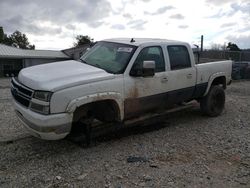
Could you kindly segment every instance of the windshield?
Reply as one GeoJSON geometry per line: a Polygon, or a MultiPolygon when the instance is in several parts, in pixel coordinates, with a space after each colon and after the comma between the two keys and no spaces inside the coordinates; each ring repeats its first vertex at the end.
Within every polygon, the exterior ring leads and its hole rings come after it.
{"type": "Polygon", "coordinates": [[[87,52],[80,58],[84,63],[100,68],[110,73],[117,74],[123,73],[125,70],[129,61],[133,54],[136,49],[136,46],[129,45],[117,43],[109,42],[99,42],[96,44],[87,52]]]}

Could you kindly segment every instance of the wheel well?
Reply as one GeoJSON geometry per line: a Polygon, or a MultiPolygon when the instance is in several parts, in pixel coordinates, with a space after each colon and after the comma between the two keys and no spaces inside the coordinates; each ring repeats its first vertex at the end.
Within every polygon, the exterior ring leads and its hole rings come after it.
{"type": "Polygon", "coordinates": [[[86,118],[91,116],[101,121],[106,122],[119,121],[120,119],[120,114],[119,107],[116,101],[112,100],[104,100],[102,101],[98,101],[86,104],[83,105],[77,108],[74,112],[73,118],[73,122],[77,122],[78,121],[82,118],[86,118]]]}
{"type": "Polygon", "coordinates": [[[225,76],[221,76],[216,78],[215,78],[212,83],[211,85],[221,85],[225,90],[226,88],[226,77],[225,76]]]}

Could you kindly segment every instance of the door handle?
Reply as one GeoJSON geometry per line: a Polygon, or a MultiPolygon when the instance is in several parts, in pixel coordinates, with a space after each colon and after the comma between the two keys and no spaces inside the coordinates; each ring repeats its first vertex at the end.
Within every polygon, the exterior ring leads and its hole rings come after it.
{"type": "Polygon", "coordinates": [[[192,74],[190,73],[189,75],[188,73],[186,77],[189,79],[192,78],[192,74]]]}
{"type": "Polygon", "coordinates": [[[162,83],[164,83],[168,82],[168,78],[167,77],[163,77],[161,80],[162,83]]]}

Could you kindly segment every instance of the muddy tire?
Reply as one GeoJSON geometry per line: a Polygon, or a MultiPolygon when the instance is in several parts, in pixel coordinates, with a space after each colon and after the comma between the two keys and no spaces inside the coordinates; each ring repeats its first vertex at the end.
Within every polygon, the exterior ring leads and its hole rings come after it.
{"type": "Polygon", "coordinates": [[[206,96],[201,99],[200,104],[201,111],[206,115],[213,117],[219,116],[222,112],[224,108],[225,102],[225,93],[223,88],[219,86],[215,85],[217,86],[211,86],[210,90],[206,96]]]}
{"type": "Polygon", "coordinates": [[[91,145],[92,137],[92,128],[93,118],[83,118],[76,122],[74,123],[71,130],[70,136],[69,136],[71,140],[72,140],[80,145],[84,147],[89,147],[91,145]]]}

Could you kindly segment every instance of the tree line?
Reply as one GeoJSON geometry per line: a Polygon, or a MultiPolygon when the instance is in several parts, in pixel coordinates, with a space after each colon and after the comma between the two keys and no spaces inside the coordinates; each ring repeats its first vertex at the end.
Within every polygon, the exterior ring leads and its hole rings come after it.
{"type": "MultiPolygon", "coordinates": [[[[10,46],[23,49],[35,49],[35,45],[30,44],[30,43],[27,36],[19,31],[17,30],[11,34],[9,35],[7,35],[4,31],[3,27],[0,26],[0,44],[4,44],[10,46]]],[[[77,41],[73,43],[73,47],[78,47],[82,45],[88,44],[91,45],[94,43],[94,39],[87,35],[77,35],[75,39],[77,41]]]]}
{"type": "Polygon", "coordinates": [[[226,43],[228,44],[225,43],[224,45],[218,44],[212,44],[211,46],[211,50],[218,51],[222,50],[225,51],[225,50],[232,51],[241,51],[241,50],[238,46],[237,44],[230,42],[226,43]]]}
{"type": "MultiPolygon", "coordinates": [[[[35,44],[31,45],[26,34],[24,34],[17,30],[11,34],[9,35],[5,34],[3,29],[4,28],[0,26],[0,43],[15,47],[23,49],[35,49],[35,44]]],[[[77,35],[75,38],[76,42],[73,43],[73,47],[78,47],[86,44],[90,45],[94,44],[94,39],[87,35],[77,35]]],[[[211,50],[222,50],[237,51],[241,51],[241,49],[234,43],[230,42],[227,44],[222,45],[218,44],[212,44],[211,46],[211,50]]]]}
{"type": "Polygon", "coordinates": [[[9,35],[5,34],[3,28],[4,27],[0,27],[0,43],[10,46],[11,46],[23,49],[35,49],[35,45],[30,44],[30,43],[26,35],[17,30],[11,34],[9,35]]]}

